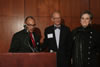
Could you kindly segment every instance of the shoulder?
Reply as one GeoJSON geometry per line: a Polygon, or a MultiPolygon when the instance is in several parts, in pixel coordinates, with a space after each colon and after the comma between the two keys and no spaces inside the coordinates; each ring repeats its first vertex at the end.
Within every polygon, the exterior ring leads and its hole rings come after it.
{"type": "Polygon", "coordinates": [[[22,37],[23,35],[24,33],[25,35],[26,30],[24,29],[22,30],[17,32],[12,36],[15,37],[22,37]]]}
{"type": "Polygon", "coordinates": [[[46,26],[45,31],[48,31],[53,30],[54,26],[53,24],[52,26],[47,27],[46,26]]]}
{"type": "Polygon", "coordinates": [[[93,32],[93,34],[100,37],[100,32],[95,29],[96,28],[91,28],[91,31],[89,32],[93,32]]]}
{"type": "Polygon", "coordinates": [[[68,32],[71,32],[70,28],[68,26],[62,25],[61,26],[61,30],[68,32]]]}
{"type": "Polygon", "coordinates": [[[81,30],[81,27],[78,27],[74,29],[73,28],[72,32],[76,32],[81,30]]]}
{"type": "Polygon", "coordinates": [[[78,27],[72,30],[72,34],[73,36],[79,33],[79,30],[80,32],[82,28],[80,27],[78,27]]]}
{"type": "Polygon", "coordinates": [[[63,25],[60,26],[64,29],[66,29],[70,30],[71,29],[67,26],[63,25]]]}

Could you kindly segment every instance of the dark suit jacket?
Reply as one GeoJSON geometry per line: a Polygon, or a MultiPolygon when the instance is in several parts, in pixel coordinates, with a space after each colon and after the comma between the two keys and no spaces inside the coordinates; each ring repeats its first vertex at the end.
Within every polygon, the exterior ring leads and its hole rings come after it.
{"type": "Polygon", "coordinates": [[[55,38],[54,25],[51,26],[45,29],[45,37],[44,42],[42,47],[44,50],[47,46],[48,50],[48,51],[53,50],[55,52],[57,52],[57,61],[58,59],[57,63],[57,67],[66,67],[67,66],[68,67],[69,63],[70,64],[71,50],[72,46],[71,41],[72,43],[72,38],[71,33],[69,28],[63,25],[61,25],[60,34],[59,48],[58,50],[57,48],[56,39],[55,38]],[[53,37],[52,36],[48,38],[49,34],[50,36],[52,33],[53,37]]]}
{"type": "MultiPolygon", "coordinates": [[[[33,46],[31,40],[29,36],[29,33],[25,30],[27,29],[24,29],[20,31],[16,33],[15,33],[12,39],[11,45],[9,51],[10,52],[34,52],[31,50],[34,50],[34,47],[33,46]]],[[[34,31],[33,33],[35,39],[36,47],[35,51],[36,50],[38,50],[39,52],[40,47],[39,49],[40,43],[40,38],[34,31]]]]}

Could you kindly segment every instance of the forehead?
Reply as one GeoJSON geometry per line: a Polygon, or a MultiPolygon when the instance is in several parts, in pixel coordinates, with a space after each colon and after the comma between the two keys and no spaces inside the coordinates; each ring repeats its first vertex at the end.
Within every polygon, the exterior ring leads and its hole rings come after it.
{"type": "Polygon", "coordinates": [[[52,16],[55,17],[60,17],[60,13],[56,12],[55,13],[54,12],[52,16]]]}
{"type": "Polygon", "coordinates": [[[87,14],[84,14],[80,17],[89,17],[90,19],[90,15],[86,13],[87,14]]]}
{"type": "Polygon", "coordinates": [[[28,18],[26,21],[26,23],[34,24],[35,22],[32,18],[28,18]]]}

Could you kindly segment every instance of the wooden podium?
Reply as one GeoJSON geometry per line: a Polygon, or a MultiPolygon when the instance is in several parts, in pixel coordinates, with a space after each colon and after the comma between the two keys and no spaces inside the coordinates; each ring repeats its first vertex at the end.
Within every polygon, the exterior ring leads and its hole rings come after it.
{"type": "Polygon", "coordinates": [[[0,67],[56,67],[56,53],[1,53],[0,56],[0,67]]]}

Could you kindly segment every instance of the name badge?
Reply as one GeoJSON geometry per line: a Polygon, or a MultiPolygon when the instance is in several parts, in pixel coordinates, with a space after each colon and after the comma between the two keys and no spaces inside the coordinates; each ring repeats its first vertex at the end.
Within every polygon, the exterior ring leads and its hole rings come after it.
{"type": "Polygon", "coordinates": [[[48,34],[47,37],[49,38],[53,38],[53,34],[48,34]]]}

